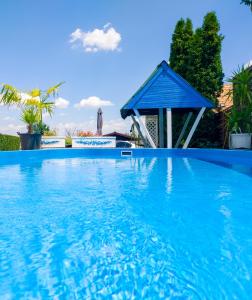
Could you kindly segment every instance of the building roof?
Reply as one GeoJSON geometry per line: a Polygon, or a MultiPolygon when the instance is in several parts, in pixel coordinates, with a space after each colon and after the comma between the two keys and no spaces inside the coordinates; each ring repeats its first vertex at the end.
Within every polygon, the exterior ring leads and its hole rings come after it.
{"type": "Polygon", "coordinates": [[[122,118],[125,118],[133,113],[133,109],[137,109],[144,114],[150,113],[150,110],[156,110],[159,108],[171,108],[182,109],[207,107],[208,108],[213,108],[214,106],[212,102],[204,97],[197,91],[184,79],[169,67],[166,61],[162,61],[156,68],[150,76],[134,95],[129,100],[121,109],[121,114],[122,118]]]}
{"type": "Polygon", "coordinates": [[[233,87],[232,84],[224,84],[222,92],[219,98],[218,97],[218,102],[219,106],[217,110],[218,111],[226,111],[230,109],[233,105],[232,90],[233,87]]]}
{"type": "Polygon", "coordinates": [[[107,134],[102,135],[105,136],[114,136],[118,139],[125,140],[131,140],[132,138],[131,136],[127,134],[121,133],[115,131],[107,134]]]}

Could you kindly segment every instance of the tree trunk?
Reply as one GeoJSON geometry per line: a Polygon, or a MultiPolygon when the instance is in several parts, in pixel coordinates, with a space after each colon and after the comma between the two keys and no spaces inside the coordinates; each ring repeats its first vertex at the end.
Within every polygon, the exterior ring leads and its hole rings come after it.
{"type": "Polygon", "coordinates": [[[32,129],[32,125],[30,124],[28,124],[27,129],[29,134],[32,134],[33,130],[32,129]]]}

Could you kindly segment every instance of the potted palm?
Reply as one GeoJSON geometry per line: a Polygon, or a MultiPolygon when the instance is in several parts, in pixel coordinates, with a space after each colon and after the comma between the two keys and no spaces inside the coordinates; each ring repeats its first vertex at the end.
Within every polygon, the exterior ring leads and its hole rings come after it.
{"type": "Polygon", "coordinates": [[[59,88],[63,84],[60,83],[44,91],[39,89],[34,89],[31,91],[25,93],[18,90],[14,87],[10,85],[6,84],[2,86],[0,103],[8,106],[15,105],[21,108],[21,120],[27,124],[27,133],[18,133],[20,137],[21,143],[21,148],[24,150],[31,150],[40,148],[41,141],[41,137],[43,133],[45,126],[43,122],[43,114],[46,113],[52,116],[54,110],[55,104],[51,99],[55,97],[59,88]]]}
{"type": "Polygon", "coordinates": [[[233,100],[233,106],[231,110],[227,114],[227,122],[229,133],[229,147],[232,149],[250,149],[251,147],[252,118],[252,73],[248,70],[243,67],[235,72],[232,77],[229,81],[233,87],[229,93],[233,100]]]}
{"type": "Polygon", "coordinates": [[[39,121],[39,115],[38,111],[36,107],[30,106],[32,107],[27,107],[22,110],[21,116],[21,120],[25,123],[27,124],[27,133],[21,133],[17,132],[20,137],[21,145],[21,149],[23,150],[27,150],[40,149],[41,141],[41,133],[39,132],[34,132],[34,127],[39,121]]]}

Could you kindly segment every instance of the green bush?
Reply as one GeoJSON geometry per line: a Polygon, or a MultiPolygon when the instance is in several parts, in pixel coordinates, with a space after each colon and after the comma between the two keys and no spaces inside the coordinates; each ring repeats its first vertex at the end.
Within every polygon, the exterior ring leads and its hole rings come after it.
{"type": "Polygon", "coordinates": [[[0,134],[0,151],[6,151],[19,150],[20,148],[20,138],[15,136],[8,135],[4,135],[0,134]]]}

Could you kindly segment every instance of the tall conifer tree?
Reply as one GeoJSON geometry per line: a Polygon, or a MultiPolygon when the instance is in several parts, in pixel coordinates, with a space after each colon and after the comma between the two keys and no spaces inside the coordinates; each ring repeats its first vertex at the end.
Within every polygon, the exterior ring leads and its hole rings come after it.
{"type": "MultiPolygon", "coordinates": [[[[203,95],[207,98],[211,100],[217,105],[219,104],[217,99],[221,93],[223,86],[223,77],[224,77],[221,60],[221,49],[223,37],[219,32],[220,30],[220,26],[215,13],[211,12],[204,17],[204,21],[202,27],[196,30],[194,36],[191,49],[190,62],[189,66],[190,78],[188,78],[189,82],[203,95]]],[[[209,111],[202,120],[196,132],[191,145],[198,147],[207,147],[218,146],[219,133],[218,128],[218,123],[216,119],[216,115],[211,111],[209,111]]]]}
{"type": "MultiPolygon", "coordinates": [[[[205,16],[203,24],[201,28],[199,28],[193,33],[191,22],[188,19],[187,21],[181,20],[177,23],[172,39],[170,58],[170,66],[185,79],[203,95],[217,104],[217,99],[222,90],[223,84],[223,79],[224,75],[222,70],[221,55],[221,49],[223,37],[220,33],[220,26],[215,13],[211,12],[205,16]],[[188,28],[189,36],[186,32],[186,28],[188,28]]],[[[216,130],[217,126],[214,114],[210,112],[205,116],[196,133],[196,137],[193,142],[196,142],[195,146],[214,145],[218,139],[218,134],[216,130]]]]}
{"type": "Polygon", "coordinates": [[[177,23],[172,37],[172,41],[170,51],[170,56],[169,63],[171,67],[176,72],[186,79],[188,74],[188,66],[191,44],[191,43],[193,35],[193,28],[192,23],[190,19],[188,19],[185,21],[181,18],[177,23]]]}
{"type": "Polygon", "coordinates": [[[217,99],[220,95],[223,87],[223,78],[224,76],[222,66],[221,57],[221,53],[223,36],[219,33],[220,29],[220,25],[216,16],[215,12],[210,12],[205,16],[202,28],[201,36],[202,42],[201,40],[202,45],[201,62],[201,91],[203,95],[217,103],[217,99]]]}
{"type": "Polygon", "coordinates": [[[221,92],[223,84],[223,79],[224,75],[222,70],[221,55],[221,49],[223,37],[219,32],[220,30],[220,26],[215,13],[211,12],[204,17],[204,21],[202,27],[197,29],[193,34],[193,27],[190,18],[185,21],[183,19],[179,20],[175,28],[172,39],[169,64],[170,63],[171,68],[189,82],[200,92],[206,97],[216,102],[221,92]]]}

